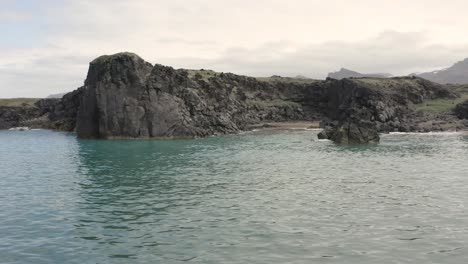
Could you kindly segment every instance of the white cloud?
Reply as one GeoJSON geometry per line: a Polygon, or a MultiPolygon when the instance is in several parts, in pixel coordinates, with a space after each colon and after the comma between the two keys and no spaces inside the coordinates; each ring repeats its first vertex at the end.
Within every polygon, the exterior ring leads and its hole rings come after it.
{"type": "Polygon", "coordinates": [[[0,22],[20,22],[29,20],[31,17],[31,15],[27,13],[11,11],[4,11],[0,10],[0,22]]]}
{"type": "Polygon", "coordinates": [[[174,0],[170,1],[152,0],[131,1],[127,0],[66,1],[62,6],[49,6],[41,17],[48,25],[44,42],[36,44],[34,48],[7,48],[0,50],[0,97],[41,96],[73,89],[82,84],[89,61],[102,54],[110,54],[122,51],[133,51],[152,63],[159,63],[188,68],[205,68],[251,75],[304,75],[322,79],[330,71],[345,67],[364,72],[386,72],[401,74],[447,66],[468,56],[468,35],[464,33],[468,25],[468,20],[464,19],[468,5],[466,1],[456,0],[438,1],[434,0],[394,1],[389,5],[385,2],[370,0],[332,0],[328,1],[308,0],[259,0],[255,1],[239,0],[174,0]]]}
{"type": "Polygon", "coordinates": [[[274,74],[294,76],[299,74],[316,78],[324,78],[327,73],[344,67],[363,72],[387,72],[398,75],[405,75],[414,72],[444,67],[464,58],[468,55],[468,45],[436,45],[428,41],[427,34],[419,32],[408,32],[384,31],[377,36],[357,41],[333,41],[317,44],[305,45],[292,50],[293,44],[284,43],[272,43],[248,49],[244,48],[228,49],[215,59],[199,60],[195,57],[163,59],[170,64],[196,68],[204,67],[224,71],[232,71],[243,74],[249,74],[259,76],[265,76],[274,74]]]}

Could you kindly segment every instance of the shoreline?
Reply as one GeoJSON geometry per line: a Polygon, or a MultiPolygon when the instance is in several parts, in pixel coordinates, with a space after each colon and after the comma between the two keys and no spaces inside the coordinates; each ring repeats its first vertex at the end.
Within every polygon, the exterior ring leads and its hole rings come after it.
{"type": "Polygon", "coordinates": [[[248,125],[245,129],[246,131],[259,129],[262,130],[295,130],[302,129],[300,130],[313,129],[320,129],[320,121],[294,121],[290,122],[286,121],[284,122],[261,122],[257,124],[252,125],[248,125]]]}

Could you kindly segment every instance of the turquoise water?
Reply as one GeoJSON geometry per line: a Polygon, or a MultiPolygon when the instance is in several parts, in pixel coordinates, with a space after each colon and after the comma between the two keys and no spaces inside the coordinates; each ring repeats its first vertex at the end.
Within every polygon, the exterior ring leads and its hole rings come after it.
{"type": "Polygon", "coordinates": [[[248,132],[244,134],[192,140],[154,141],[105,141],[79,140],[72,134],[44,131],[4,132],[0,133],[0,264],[16,263],[223,263],[468,263],[468,134],[385,135],[378,146],[339,146],[329,142],[315,140],[317,131],[248,132]]]}

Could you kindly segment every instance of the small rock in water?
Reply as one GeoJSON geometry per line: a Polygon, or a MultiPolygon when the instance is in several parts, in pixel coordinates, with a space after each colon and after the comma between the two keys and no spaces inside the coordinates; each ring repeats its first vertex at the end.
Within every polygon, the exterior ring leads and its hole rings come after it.
{"type": "Polygon", "coordinates": [[[379,135],[374,123],[370,122],[362,121],[345,121],[338,126],[326,128],[318,134],[318,139],[330,139],[336,143],[345,144],[358,144],[379,143],[380,139],[379,135]]]}

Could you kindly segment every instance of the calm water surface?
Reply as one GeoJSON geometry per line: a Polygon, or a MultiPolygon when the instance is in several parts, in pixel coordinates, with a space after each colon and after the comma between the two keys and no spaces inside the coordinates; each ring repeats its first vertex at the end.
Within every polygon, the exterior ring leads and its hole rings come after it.
{"type": "Polygon", "coordinates": [[[316,131],[251,132],[245,134],[193,140],[153,141],[105,141],[79,140],[72,134],[43,131],[10,132],[3,130],[0,134],[0,264],[19,263],[47,264],[56,263],[360,263],[468,263],[468,134],[385,135],[378,146],[339,146],[327,141],[316,141],[316,131]]]}

